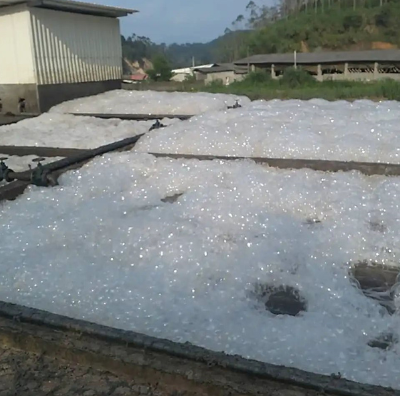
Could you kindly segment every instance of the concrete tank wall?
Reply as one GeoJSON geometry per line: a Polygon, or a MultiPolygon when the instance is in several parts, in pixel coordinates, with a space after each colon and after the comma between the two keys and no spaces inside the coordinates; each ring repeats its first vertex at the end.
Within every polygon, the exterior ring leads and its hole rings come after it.
{"type": "Polygon", "coordinates": [[[91,323],[76,320],[33,309],[0,302],[0,395],[37,396],[51,395],[144,396],[321,396],[400,396],[400,391],[386,388],[360,384],[337,377],[320,375],[282,366],[277,366],[227,355],[200,348],[187,343],[179,344],[141,334],[109,328],[91,323]]]}

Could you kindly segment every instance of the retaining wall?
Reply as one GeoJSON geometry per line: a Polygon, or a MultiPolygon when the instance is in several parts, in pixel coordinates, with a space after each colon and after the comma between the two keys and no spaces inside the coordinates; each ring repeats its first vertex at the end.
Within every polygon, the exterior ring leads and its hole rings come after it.
{"type": "Polygon", "coordinates": [[[100,395],[205,396],[239,396],[250,395],[289,396],[345,395],[350,396],[400,396],[400,391],[359,384],[331,376],[323,376],[285,367],[272,365],[214,352],[188,344],[180,344],[132,332],[119,330],[20,306],[0,302],[0,395],[33,395],[38,396],[50,394],[54,396],[75,395],[95,396],[100,395]]]}

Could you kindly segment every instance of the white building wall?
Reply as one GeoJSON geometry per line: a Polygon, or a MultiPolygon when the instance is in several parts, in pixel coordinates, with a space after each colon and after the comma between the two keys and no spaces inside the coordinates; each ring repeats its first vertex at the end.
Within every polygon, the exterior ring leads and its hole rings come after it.
{"type": "Polygon", "coordinates": [[[33,58],[32,55],[33,51],[31,45],[31,35],[30,14],[26,6],[16,6],[14,7],[7,7],[0,11],[0,84],[31,84],[36,82],[33,58]]]}
{"type": "Polygon", "coordinates": [[[31,8],[31,17],[35,66],[37,75],[37,81],[38,85],[50,84],[73,83],[115,80],[122,78],[122,52],[120,34],[119,19],[93,16],[35,8],[31,8]]]}

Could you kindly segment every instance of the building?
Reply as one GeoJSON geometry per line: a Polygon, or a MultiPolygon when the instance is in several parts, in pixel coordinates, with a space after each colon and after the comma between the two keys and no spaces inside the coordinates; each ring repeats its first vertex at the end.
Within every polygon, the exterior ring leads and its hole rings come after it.
{"type": "Polygon", "coordinates": [[[210,68],[214,66],[216,64],[208,64],[206,65],[196,66],[177,69],[172,70],[173,76],[171,79],[171,81],[179,82],[183,82],[184,81],[188,78],[193,76],[194,74],[194,70],[198,68],[210,68]]]}
{"type": "Polygon", "coordinates": [[[235,62],[237,66],[249,66],[252,71],[259,69],[268,70],[273,78],[278,78],[287,67],[300,66],[316,77],[318,81],[333,80],[361,80],[368,81],[386,78],[390,78],[400,80],[400,50],[390,50],[378,50],[356,51],[300,53],[255,55],[235,62]]]}
{"type": "Polygon", "coordinates": [[[137,11],[67,0],[0,0],[0,98],[3,112],[17,113],[21,111],[32,112],[43,112],[61,102],[79,97],[92,95],[121,87],[122,71],[122,54],[119,18],[137,11]]]}
{"type": "Polygon", "coordinates": [[[228,85],[235,81],[242,81],[247,74],[249,70],[247,66],[242,66],[231,63],[222,63],[220,64],[215,64],[211,67],[204,68],[200,67],[195,68],[194,71],[196,76],[196,80],[205,82],[205,84],[209,84],[213,82],[219,82],[228,85]]]}

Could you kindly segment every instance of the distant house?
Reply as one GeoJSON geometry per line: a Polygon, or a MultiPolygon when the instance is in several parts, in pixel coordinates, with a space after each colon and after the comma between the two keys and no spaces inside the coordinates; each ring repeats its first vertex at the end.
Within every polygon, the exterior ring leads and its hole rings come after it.
{"type": "Polygon", "coordinates": [[[197,68],[209,68],[214,66],[216,64],[206,64],[208,65],[204,65],[193,67],[189,67],[177,69],[172,70],[173,76],[170,81],[182,82],[186,80],[185,79],[194,75],[194,70],[197,68]]]}
{"type": "Polygon", "coordinates": [[[242,81],[248,72],[248,68],[245,66],[236,65],[232,63],[222,63],[220,64],[215,64],[211,67],[206,68],[202,67],[198,67],[194,69],[195,74],[198,81],[203,81],[207,84],[217,81],[221,82],[225,85],[228,85],[235,81],[242,81]]]}
{"type": "Polygon", "coordinates": [[[284,70],[289,67],[300,66],[314,76],[318,81],[329,80],[362,80],[366,81],[385,78],[400,79],[400,50],[394,49],[388,50],[379,50],[327,52],[299,53],[273,54],[265,54],[255,55],[235,62],[235,66],[246,67],[250,67],[251,70],[264,69],[271,73],[272,78],[277,78],[284,73],[284,70]]]}

